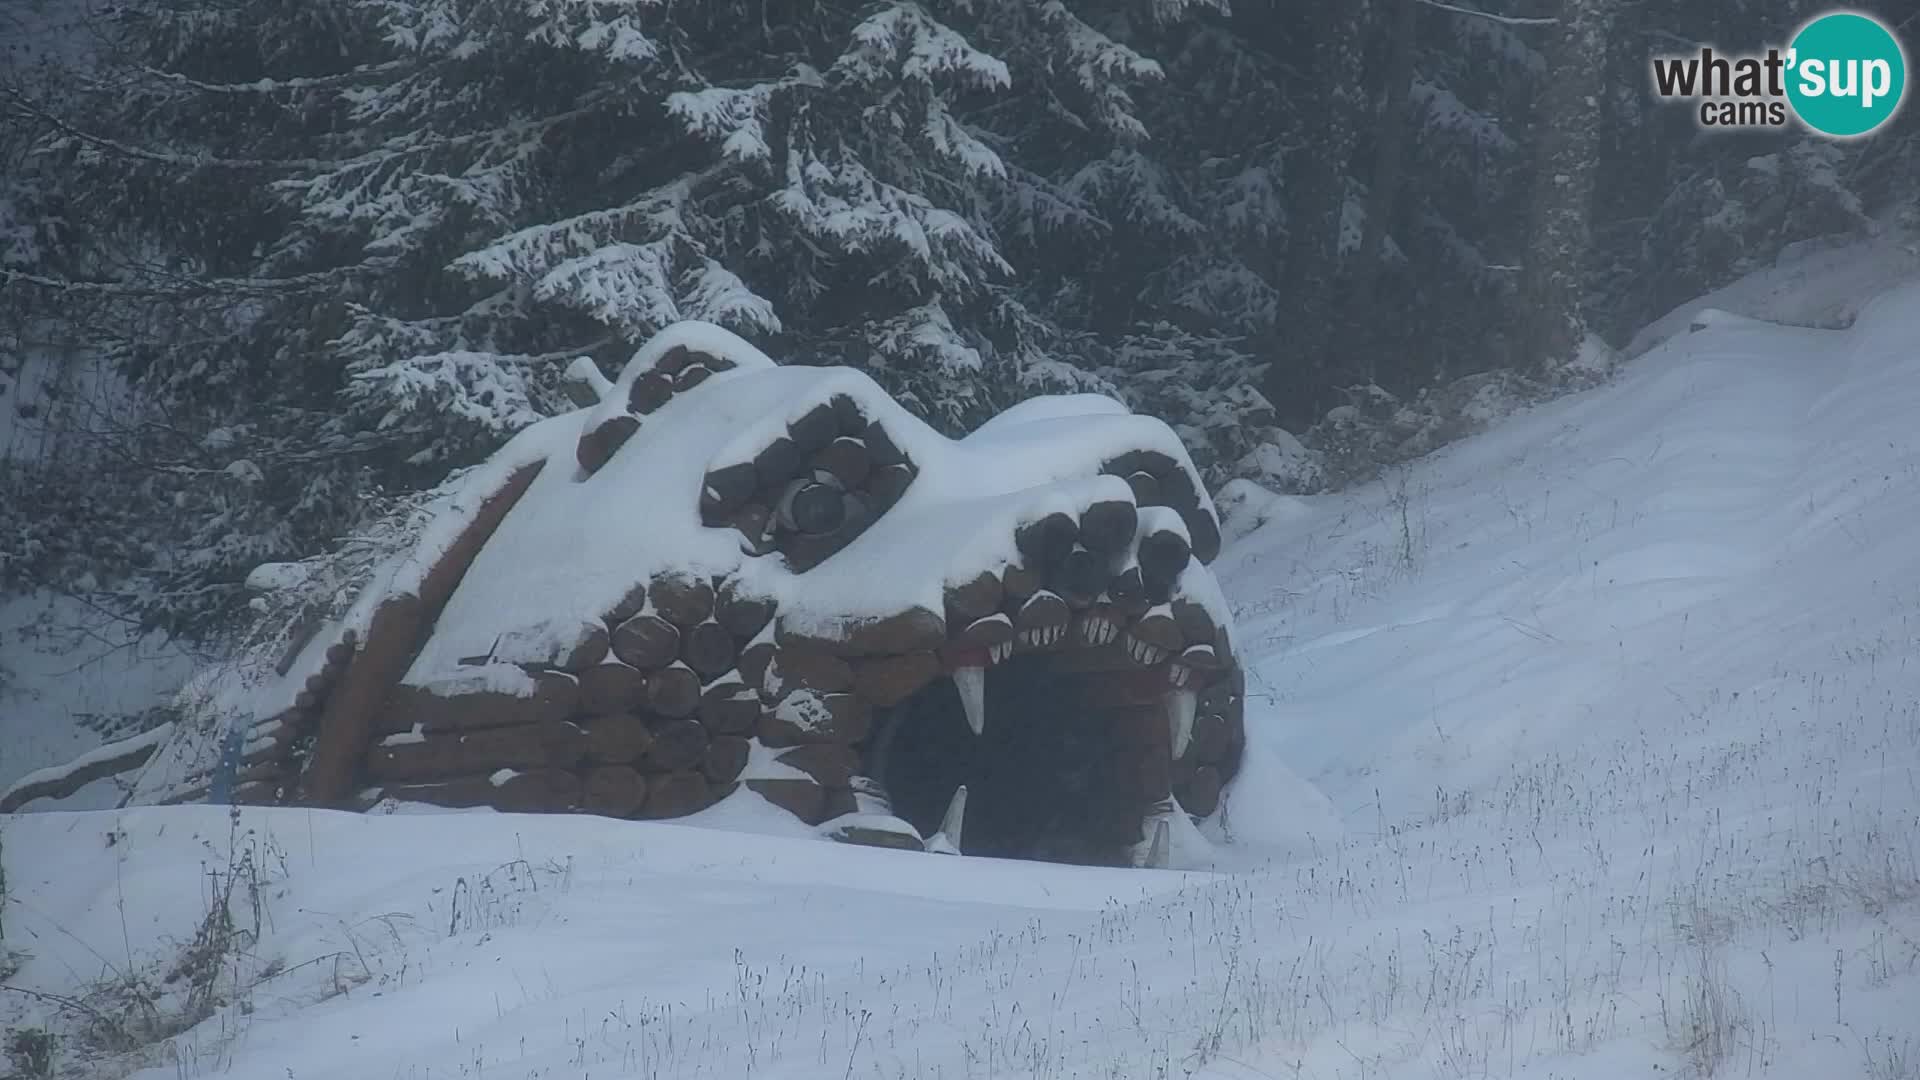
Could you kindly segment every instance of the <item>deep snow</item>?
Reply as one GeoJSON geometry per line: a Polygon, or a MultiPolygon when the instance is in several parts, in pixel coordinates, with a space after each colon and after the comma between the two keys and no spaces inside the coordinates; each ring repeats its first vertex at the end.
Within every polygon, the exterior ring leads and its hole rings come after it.
{"type": "MultiPolygon", "coordinates": [[[[6,943],[33,953],[12,986],[67,996],[114,972],[163,971],[205,913],[209,874],[250,852],[262,879],[260,940],[228,962],[228,1004],[144,1059],[94,1059],[95,1073],[144,1063],[140,1076],[361,1077],[1325,1077],[1914,1076],[1920,1062],[1920,447],[1920,283],[1873,299],[1845,332],[1722,321],[1651,348],[1605,387],[1549,404],[1347,495],[1242,503],[1238,528],[1265,519],[1216,562],[1250,672],[1250,760],[1228,803],[1216,873],[1110,871],[868,850],[725,830],[763,819],[661,824],[471,813],[353,816],[293,809],[226,814],[208,806],[17,817],[0,824],[7,879],[6,943]]],[[[57,1003],[0,992],[0,1026],[54,1018],[57,1003]]]]}

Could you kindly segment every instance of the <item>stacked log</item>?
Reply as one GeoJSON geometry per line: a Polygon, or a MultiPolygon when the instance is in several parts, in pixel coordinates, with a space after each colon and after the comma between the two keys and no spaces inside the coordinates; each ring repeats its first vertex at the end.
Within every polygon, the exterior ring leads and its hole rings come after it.
{"type": "MultiPolygon", "coordinates": [[[[241,748],[229,797],[241,805],[272,805],[292,799],[304,755],[310,750],[329,696],[344,681],[360,637],[349,627],[325,650],[320,667],[304,680],[289,708],[251,723],[240,737],[241,748]]],[[[215,772],[222,766],[216,762],[188,774],[157,800],[164,805],[204,801],[211,796],[215,772]]]]}
{"type": "MultiPolygon", "coordinates": [[[[947,590],[943,614],[918,609],[843,627],[827,639],[779,620],[770,602],[744,593],[735,582],[664,574],[642,584],[639,610],[608,610],[603,658],[576,671],[560,670],[596,650],[565,649],[542,654],[551,664],[530,671],[531,694],[411,686],[397,689],[372,725],[379,741],[368,750],[364,769],[389,797],[517,810],[584,812],[626,818],[673,818],[703,809],[742,783],[813,825],[854,811],[861,790],[885,792],[865,773],[875,710],[898,706],[960,663],[980,663],[1019,651],[1047,651],[1061,678],[1079,681],[1079,699],[1111,733],[1095,759],[1108,792],[1091,808],[1082,858],[1107,860],[1140,839],[1140,824],[1171,796],[1196,816],[1213,813],[1243,751],[1244,682],[1227,649],[1227,636],[1204,605],[1178,595],[1132,614],[1109,597],[1113,581],[1083,610],[1048,587],[1008,589],[1003,574],[981,574],[947,590]],[[1172,753],[1166,695],[1181,687],[1195,689],[1198,701],[1190,744],[1177,760],[1172,753]],[[775,774],[746,775],[754,741],[774,751],[775,774]],[[1106,619],[1116,630],[1105,646],[1088,643],[1085,626],[1106,619]]],[[[1053,523],[1036,529],[1029,556],[1040,563],[1057,551],[1086,550],[1087,528],[1053,523]]],[[[548,634],[538,640],[563,643],[602,636],[548,634]]],[[[855,830],[834,831],[846,842],[865,842],[855,830]]]]}
{"type": "Polygon", "coordinates": [[[750,460],[714,468],[705,475],[699,504],[703,523],[711,527],[732,527],[740,533],[742,549],[754,557],[778,552],[795,573],[807,571],[847,546],[903,495],[919,471],[880,422],[869,419],[854,398],[838,394],[787,423],[784,433],[774,437],[750,460]]]}
{"type": "MultiPolygon", "coordinates": [[[[253,723],[240,735],[240,754],[230,781],[229,798],[240,805],[271,805],[285,800],[297,775],[297,747],[311,737],[315,711],[298,705],[253,723]]],[[[157,800],[164,805],[206,801],[213,793],[215,773],[222,767],[223,753],[205,768],[193,770],[157,800]]]]}
{"type": "MultiPolygon", "coordinates": [[[[584,430],[576,445],[576,459],[584,475],[592,475],[605,465],[643,425],[646,417],[662,408],[676,395],[693,389],[714,374],[735,367],[731,359],[676,344],[656,360],[652,368],[636,377],[627,389],[624,406],[599,419],[584,430]]],[[[604,408],[609,406],[603,401],[598,404],[604,408]]]]}
{"type": "MultiPolygon", "coordinates": [[[[375,616],[381,651],[341,643],[339,663],[316,675],[275,737],[343,707],[339,687],[352,684],[364,734],[349,779],[371,780],[390,797],[508,809],[585,812],[624,818],[664,818],[697,812],[743,783],[807,822],[819,824],[886,795],[866,771],[876,710],[897,707],[954,669],[1004,661],[1016,653],[1046,653],[1107,736],[1090,752],[1106,784],[1091,814],[1090,843],[1125,846],[1140,841],[1140,822],[1173,797],[1197,816],[1212,813],[1244,750],[1244,682],[1226,632],[1206,606],[1180,591],[1189,567],[1218,549],[1218,530],[1187,468],[1165,455],[1142,450],[1107,462],[1107,471],[1126,478],[1131,497],[1107,497],[1073,513],[1049,513],[1015,531],[1013,563],[950,585],[939,605],[833,626],[779,617],[772,602],[730,579],[663,571],[636,582],[596,619],[544,624],[501,636],[480,665],[510,664],[531,690],[508,693],[474,680],[395,686],[472,554],[434,571],[422,599],[375,616]],[[1174,757],[1168,696],[1194,702],[1190,733],[1182,711],[1180,757],[1174,757]]],[[[699,500],[704,524],[735,527],[750,554],[776,554],[802,572],[842,549],[909,488],[918,471],[887,430],[848,396],[838,396],[797,416],[750,459],[709,470],[699,500]]],[[[605,462],[653,411],[722,368],[683,348],[630,385],[623,412],[582,437],[580,463],[605,462]]],[[[241,782],[285,785],[286,771],[241,782]]]]}
{"type": "Polygon", "coordinates": [[[1193,738],[1186,754],[1176,764],[1176,782],[1173,792],[1187,812],[1203,817],[1211,815],[1218,807],[1222,787],[1238,774],[1246,744],[1244,721],[1245,673],[1236,666],[1200,693],[1193,738]]]}
{"type": "Polygon", "coordinates": [[[504,635],[486,661],[497,664],[509,656],[533,683],[530,695],[486,689],[479,676],[395,689],[370,725],[377,740],[367,751],[364,772],[390,796],[457,806],[488,801],[493,779],[506,786],[497,793],[501,808],[586,812],[619,817],[676,817],[702,809],[732,791],[749,759],[750,740],[761,727],[765,704],[739,672],[770,663],[773,604],[732,582],[671,571],[638,583],[593,626],[556,628],[551,622],[523,633],[504,635]]]}
{"type": "Polygon", "coordinates": [[[1102,472],[1124,478],[1133,492],[1134,503],[1140,508],[1167,507],[1177,512],[1186,525],[1193,554],[1202,564],[1210,564],[1219,553],[1221,538],[1217,517],[1204,503],[1197,477],[1167,454],[1153,450],[1140,449],[1126,452],[1103,463],[1102,472]]]}
{"type": "Polygon", "coordinates": [[[298,800],[311,805],[336,805],[346,800],[370,739],[370,726],[388,693],[399,683],[473,560],[542,469],[544,461],[517,468],[499,488],[482,501],[473,518],[425,573],[415,594],[390,596],[374,611],[364,638],[345,637],[328,651],[328,667],[334,665],[334,648],[341,648],[340,673],[323,686],[310,705],[314,738],[296,785],[298,800]]]}

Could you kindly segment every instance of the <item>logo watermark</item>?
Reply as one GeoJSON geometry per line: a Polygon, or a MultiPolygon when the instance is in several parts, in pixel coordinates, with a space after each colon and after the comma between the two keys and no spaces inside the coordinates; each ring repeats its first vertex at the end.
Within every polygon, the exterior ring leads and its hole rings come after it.
{"type": "Polygon", "coordinates": [[[1655,57],[1652,62],[1654,89],[1660,98],[1697,100],[1698,119],[1703,128],[1784,128],[1792,117],[1815,132],[1839,139],[1866,135],[1886,124],[1898,111],[1906,92],[1908,65],[1905,52],[1890,28],[1873,16],[1851,10],[1823,14],[1804,25],[1784,48],[1772,47],[1758,54],[1726,55],[1704,47],[1696,55],[1655,57]]]}

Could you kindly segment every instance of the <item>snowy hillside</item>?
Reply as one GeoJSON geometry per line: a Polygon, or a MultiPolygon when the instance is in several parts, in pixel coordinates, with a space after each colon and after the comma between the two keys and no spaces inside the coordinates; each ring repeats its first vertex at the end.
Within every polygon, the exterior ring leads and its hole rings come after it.
{"type": "Polygon", "coordinates": [[[1217,872],[1108,871],[868,850],[726,831],[723,819],[671,825],[479,813],[361,817],[293,809],[226,814],[208,807],[18,816],[0,826],[8,889],[6,944],[32,954],[0,997],[0,1028],[45,1023],[62,1031],[61,1059],[75,1076],[338,1078],[521,1077],[1597,1077],[1680,1075],[1914,1077],[1920,1067],[1920,453],[1920,283],[1866,302],[1850,330],[1798,329],[1708,315],[1635,359],[1612,385],[1537,409],[1360,491],[1325,498],[1223,500],[1241,533],[1215,564],[1237,612],[1249,673],[1249,760],[1227,808],[1217,872]],[[186,1009],[206,1018],[157,1049],[114,1055],[186,1009]],[[210,894],[231,894],[238,935],[204,921],[210,894]]]}

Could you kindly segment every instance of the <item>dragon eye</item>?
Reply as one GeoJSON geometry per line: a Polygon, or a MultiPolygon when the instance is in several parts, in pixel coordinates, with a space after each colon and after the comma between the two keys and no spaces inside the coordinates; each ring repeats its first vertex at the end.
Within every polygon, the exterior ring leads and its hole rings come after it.
{"type": "Polygon", "coordinates": [[[807,535],[828,535],[840,528],[847,516],[843,493],[834,485],[809,478],[798,478],[787,484],[776,508],[779,523],[786,528],[807,535]]]}

